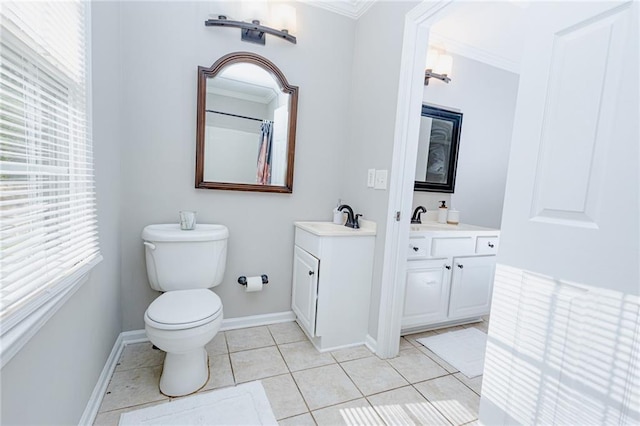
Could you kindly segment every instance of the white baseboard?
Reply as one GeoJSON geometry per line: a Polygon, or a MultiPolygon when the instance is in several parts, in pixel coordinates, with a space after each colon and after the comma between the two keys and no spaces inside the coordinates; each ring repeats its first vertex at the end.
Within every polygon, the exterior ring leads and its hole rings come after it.
{"type": "Polygon", "coordinates": [[[297,318],[293,311],[286,311],[277,313],[250,316],[234,318],[224,319],[221,326],[221,331],[226,331],[235,329],[253,327],[293,321],[297,318]]]}
{"type": "Polygon", "coordinates": [[[120,333],[117,338],[110,354],[105,364],[96,384],[78,424],[81,425],[92,425],[94,422],[107,387],[124,347],[123,338],[124,333],[120,333]]]}
{"type": "Polygon", "coordinates": [[[367,334],[365,342],[365,345],[374,353],[376,353],[377,349],[377,342],[373,337],[368,334],[367,334]]]}
{"type": "MultiPolygon", "coordinates": [[[[145,330],[135,330],[120,333],[115,342],[111,352],[100,375],[79,422],[79,425],[92,425],[94,422],[107,387],[122,353],[124,347],[130,344],[140,343],[149,341],[147,336],[145,330]]],[[[221,326],[221,331],[273,324],[277,323],[293,321],[296,317],[292,310],[278,313],[243,317],[236,318],[224,319],[221,326]]]]}

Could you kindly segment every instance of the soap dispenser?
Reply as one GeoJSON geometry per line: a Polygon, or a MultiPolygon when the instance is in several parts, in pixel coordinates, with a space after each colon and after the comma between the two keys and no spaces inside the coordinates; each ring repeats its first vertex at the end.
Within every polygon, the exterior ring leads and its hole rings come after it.
{"type": "Polygon", "coordinates": [[[446,205],[446,202],[447,201],[444,200],[440,201],[441,205],[439,206],[438,213],[438,223],[446,224],[447,223],[448,209],[446,205]]]}
{"type": "Polygon", "coordinates": [[[340,225],[344,225],[345,221],[344,218],[344,214],[342,211],[338,210],[338,207],[343,204],[340,198],[335,208],[333,210],[333,223],[336,224],[340,225]]]}

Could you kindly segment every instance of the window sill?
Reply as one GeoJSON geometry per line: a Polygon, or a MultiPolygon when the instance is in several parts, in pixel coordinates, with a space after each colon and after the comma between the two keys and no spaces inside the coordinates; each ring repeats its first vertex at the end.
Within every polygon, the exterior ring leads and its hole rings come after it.
{"type": "Polygon", "coordinates": [[[90,272],[103,259],[100,254],[66,278],[57,286],[57,290],[49,292],[33,302],[34,307],[24,309],[27,313],[18,312],[19,320],[7,321],[2,325],[0,333],[0,368],[3,368],[64,304],[82,285],[88,281],[90,272]]]}

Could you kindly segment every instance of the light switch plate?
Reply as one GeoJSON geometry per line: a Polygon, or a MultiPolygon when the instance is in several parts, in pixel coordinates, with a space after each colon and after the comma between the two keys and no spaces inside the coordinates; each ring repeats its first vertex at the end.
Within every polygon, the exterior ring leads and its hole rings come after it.
{"type": "Polygon", "coordinates": [[[372,188],[373,188],[375,184],[375,180],[376,170],[374,169],[368,169],[367,180],[367,187],[372,188]]]}
{"type": "Polygon", "coordinates": [[[375,179],[374,188],[377,189],[383,189],[381,190],[387,189],[387,185],[388,171],[386,170],[376,170],[375,173],[375,179]]]}

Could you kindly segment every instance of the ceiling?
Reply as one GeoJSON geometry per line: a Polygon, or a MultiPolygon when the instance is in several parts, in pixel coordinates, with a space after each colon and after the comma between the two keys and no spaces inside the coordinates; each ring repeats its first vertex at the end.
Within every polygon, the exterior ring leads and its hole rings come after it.
{"type": "Polygon", "coordinates": [[[527,3],[511,1],[491,2],[465,2],[454,8],[451,12],[433,26],[430,35],[430,45],[513,72],[518,73],[527,24],[526,15],[527,3]]]}
{"type": "MultiPolygon", "coordinates": [[[[528,1],[520,0],[510,0],[508,1],[463,1],[454,3],[450,8],[450,12],[434,25],[430,34],[430,44],[445,51],[465,56],[518,74],[525,31],[527,27],[525,17],[528,1]]],[[[377,0],[336,0],[330,1],[315,0],[306,3],[358,20],[377,0]]]]}

